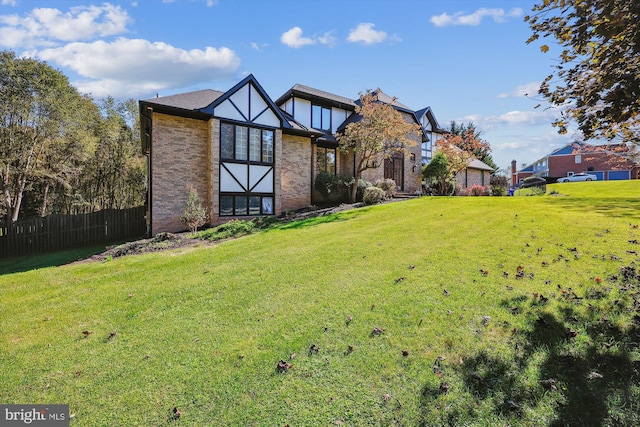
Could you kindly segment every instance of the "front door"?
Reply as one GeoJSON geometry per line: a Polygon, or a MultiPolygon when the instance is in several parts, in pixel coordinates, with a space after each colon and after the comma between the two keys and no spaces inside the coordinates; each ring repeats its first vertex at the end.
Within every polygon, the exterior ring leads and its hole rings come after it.
{"type": "Polygon", "coordinates": [[[395,181],[399,191],[404,191],[404,155],[401,153],[396,153],[390,158],[385,159],[384,174],[385,179],[392,179],[395,181]]]}

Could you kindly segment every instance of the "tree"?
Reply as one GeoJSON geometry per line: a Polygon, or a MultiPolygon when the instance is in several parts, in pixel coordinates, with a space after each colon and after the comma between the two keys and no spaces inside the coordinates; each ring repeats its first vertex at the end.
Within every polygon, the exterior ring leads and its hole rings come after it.
{"type": "Polygon", "coordinates": [[[82,180],[78,184],[77,190],[87,204],[88,211],[111,208],[123,209],[122,208],[138,206],[144,203],[145,189],[145,161],[139,149],[138,130],[138,124],[131,112],[132,101],[120,102],[109,97],[100,101],[100,113],[93,127],[95,140],[93,156],[84,165],[82,180]]]}
{"type": "Polygon", "coordinates": [[[197,231],[197,228],[205,224],[207,219],[206,211],[197,192],[194,188],[191,188],[189,192],[188,200],[183,213],[180,218],[181,222],[185,224],[193,234],[197,231]]]}
{"type": "Polygon", "coordinates": [[[419,134],[420,130],[419,125],[407,120],[391,105],[395,99],[390,103],[384,103],[378,100],[376,93],[379,89],[373,92],[369,90],[365,93],[360,95],[359,103],[356,107],[355,113],[359,116],[359,120],[348,124],[343,132],[336,135],[339,142],[339,149],[344,153],[352,153],[355,157],[354,183],[352,183],[350,198],[352,203],[356,201],[357,185],[364,171],[379,167],[385,159],[392,157],[394,153],[400,152],[408,154],[408,148],[418,143],[409,136],[419,134]]]}
{"type": "Polygon", "coordinates": [[[455,179],[457,174],[465,170],[471,161],[475,158],[477,153],[485,149],[489,145],[484,141],[475,137],[475,128],[465,130],[467,131],[463,135],[451,133],[444,134],[443,137],[436,141],[436,153],[429,164],[423,168],[423,177],[428,180],[435,180],[438,186],[438,195],[446,195],[455,191],[455,179]],[[451,184],[453,184],[453,190],[450,192],[451,184]]]}
{"type": "Polygon", "coordinates": [[[82,114],[86,98],[82,97],[63,74],[43,62],[28,58],[17,58],[13,52],[4,51],[0,53],[0,188],[6,216],[13,221],[17,221],[25,192],[35,183],[42,179],[53,180],[64,179],[64,174],[46,159],[56,159],[74,156],[78,153],[67,145],[77,143],[75,136],[77,130],[83,126],[82,114]]]}
{"type": "Polygon", "coordinates": [[[478,130],[473,122],[466,124],[463,123],[459,125],[453,120],[450,127],[450,134],[461,136],[461,140],[452,141],[456,146],[464,151],[471,152],[476,158],[494,169],[498,169],[491,155],[491,149],[489,143],[481,139],[481,131],[478,130]]]}
{"type": "Polygon", "coordinates": [[[437,187],[436,192],[437,195],[446,195],[449,191],[449,187],[451,183],[452,174],[446,154],[441,151],[437,151],[433,156],[428,164],[423,167],[422,174],[423,177],[427,183],[435,183],[437,187]]]}
{"type": "MultiPolygon", "coordinates": [[[[569,121],[574,119],[586,139],[597,138],[612,139],[619,136],[625,141],[633,142],[637,146],[640,142],[640,19],[640,2],[617,0],[544,0],[532,8],[533,14],[525,17],[534,33],[526,42],[531,43],[541,37],[553,37],[562,48],[559,65],[542,83],[539,93],[551,103],[564,109],[560,118],[552,122],[562,135],[566,133],[569,121]]],[[[542,52],[549,52],[548,44],[541,45],[542,52]]]]}

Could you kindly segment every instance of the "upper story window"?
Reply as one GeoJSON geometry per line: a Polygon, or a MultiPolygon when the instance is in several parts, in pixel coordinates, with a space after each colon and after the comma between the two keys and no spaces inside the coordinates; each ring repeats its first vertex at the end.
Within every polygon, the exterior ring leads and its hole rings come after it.
{"type": "Polygon", "coordinates": [[[274,143],[274,131],[227,123],[221,123],[220,134],[221,158],[225,160],[247,161],[255,163],[273,163],[274,143]]]}
{"type": "Polygon", "coordinates": [[[331,109],[317,105],[312,105],[311,116],[311,125],[313,128],[325,131],[331,131],[331,109]]]}
{"type": "Polygon", "coordinates": [[[421,144],[421,149],[422,165],[426,164],[430,161],[433,156],[433,145],[431,140],[427,141],[426,141],[421,144]]]}
{"type": "Polygon", "coordinates": [[[581,163],[581,155],[579,154],[577,155],[575,155],[575,163],[577,164],[581,163]]]}

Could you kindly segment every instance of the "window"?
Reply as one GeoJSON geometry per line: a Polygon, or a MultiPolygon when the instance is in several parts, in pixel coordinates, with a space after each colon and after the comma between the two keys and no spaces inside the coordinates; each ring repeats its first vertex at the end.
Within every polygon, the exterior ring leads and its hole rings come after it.
{"type": "Polygon", "coordinates": [[[247,160],[248,142],[248,128],[243,126],[236,126],[236,136],[235,145],[236,149],[235,158],[238,160],[247,160]]]}
{"type": "Polygon", "coordinates": [[[232,159],[234,156],[234,125],[223,123],[221,125],[221,157],[227,159],[232,159]]]}
{"type": "Polygon", "coordinates": [[[251,128],[249,136],[249,161],[254,162],[261,162],[261,133],[260,129],[251,128]]]}
{"type": "Polygon", "coordinates": [[[273,131],[263,130],[262,133],[262,163],[273,163],[273,131]]]}
{"type": "Polygon", "coordinates": [[[331,131],[331,109],[327,108],[317,105],[312,105],[312,113],[311,122],[313,128],[325,131],[331,131]]]}
{"type": "Polygon", "coordinates": [[[316,156],[317,172],[325,172],[331,174],[335,174],[336,170],[336,148],[316,147],[316,156]]]}
{"type": "Polygon", "coordinates": [[[423,142],[421,146],[421,150],[422,164],[426,164],[430,161],[433,156],[433,152],[432,147],[433,147],[432,142],[430,139],[429,141],[423,142]]]}
{"type": "Polygon", "coordinates": [[[261,215],[271,215],[274,213],[273,208],[273,196],[237,195],[220,195],[220,216],[243,216],[250,215],[254,216],[261,215]]]}
{"type": "Polygon", "coordinates": [[[220,155],[223,160],[233,160],[245,162],[268,163],[273,163],[274,138],[274,134],[273,130],[268,130],[246,127],[248,126],[235,125],[228,123],[221,123],[220,134],[220,155]]]}
{"type": "Polygon", "coordinates": [[[577,155],[575,155],[575,163],[577,164],[581,163],[581,155],[579,154],[577,155]]]}

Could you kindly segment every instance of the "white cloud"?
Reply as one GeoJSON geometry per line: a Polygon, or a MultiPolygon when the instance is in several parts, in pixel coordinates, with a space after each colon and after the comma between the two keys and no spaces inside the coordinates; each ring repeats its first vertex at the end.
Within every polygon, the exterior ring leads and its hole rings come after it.
{"type": "Polygon", "coordinates": [[[523,85],[517,86],[515,89],[508,93],[503,93],[498,95],[498,98],[523,97],[529,97],[529,98],[537,96],[539,88],[540,88],[541,82],[537,81],[533,81],[523,85]]]}
{"type": "Polygon", "coordinates": [[[56,48],[50,48],[29,54],[70,69],[86,79],[74,82],[80,91],[98,97],[110,95],[116,97],[134,97],[167,88],[179,88],[216,80],[233,78],[240,68],[240,59],[233,51],[225,47],[219,48],[207,47],[203,50],[199,49],[185,50],[160,42],[153,43],[142,39],[120,38],[112,42],[98,41],[89,43],[77,42],[56,48]]]}
{"type": "Polygon", "coordinates": [[[71,8],[66,14],[55,8],[35,8],[23,18],[17,15],[8,15],[0,16],[0,46],[12,48],[31,48],[41,46],[51,46],[58,42],[78,41],[122,34],[127,31],[126,26],[132,21],[127,12],[120,7],[107,3],[100,6],[80,6],[71,8]]]}
{"type": "Polygon", "coordinates": [[[395,35],[389,36],[385,31],[377,31],[372,28],[376,25],[372,23],[361,23],[356,28],[351,30],[347,39],[350,42],[358,43],[359,42],[369,45],[383,42],[387,40],[400,41],[401,39],[395,35]]]}
{"type": "Polygon", "coordinates": [[[337,43],[337,39],[334,35],[334,31],[330,31],[323,34],[322,36],[318,37],[318,41],[322,44],[324,45],[333,46],[337,43]]]}
{"type": "Polygon", "coordinates": [[[520,8],[514,8],[506,12],[503,8],[496,9],[480,8],[474,12],[466,15],[462,12],[458,12],[452,15],[445,12],[440,15],[435,15],[430,18],[430,22],[439,27],[443,27],[453,25],[457,25],[476,26],[480,24],[485,17],[490,17],[496,22],[506,22],[506,18],[513,17],[521,17],[525,12],[520,8]]]}
{"type": "Polygon", "coordinates": [[[0,3],[0,5],[7,6],[16,6],[17,3],[16,0],[1,0],[0,3]]]}
{"type": "Polygon", "coordinates": [[[282,43],[290,47],[295,48],[299,48],[305,45],[315,44],[317,42],[313,39],[302,36],[302,29],[299,27],[294,27],[282,34],[280,39],[282,43]]]}

